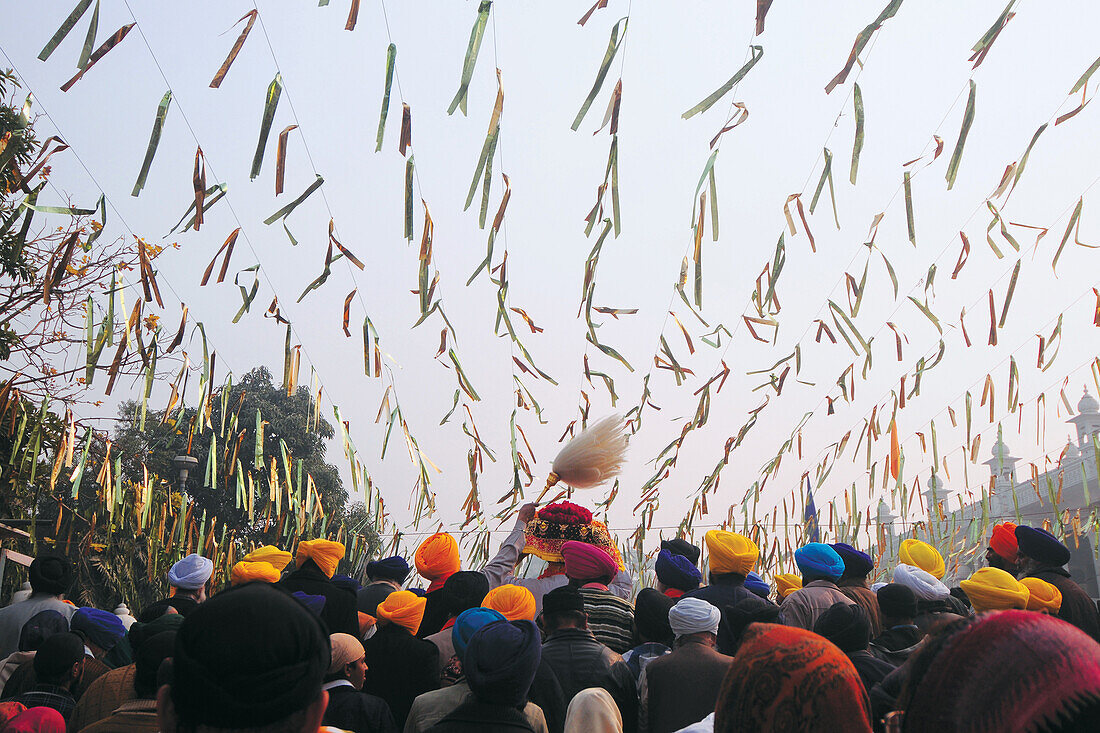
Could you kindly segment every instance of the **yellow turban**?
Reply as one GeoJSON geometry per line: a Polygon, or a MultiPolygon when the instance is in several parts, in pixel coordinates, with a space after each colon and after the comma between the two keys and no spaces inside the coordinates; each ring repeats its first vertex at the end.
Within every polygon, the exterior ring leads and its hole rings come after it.
{"type": "Polygon", "coordinates": [[[755,543],[745,536],[731,532],[719,530],[711,530],[706,533],[704,538],[709,554],[709,565],[712,572],[720,574],[735,573],[747,576],[754,568],[758,558],[759,550],[755,543]]]}
{"type": "Polygon", "coordinates": [[[280,571],[268,562],[258,562],[242,561],[235,564],[231,570],[231,584],[235,586],[254,581],[261,581],[269,583],[277,583],[280,578],[280,571]]]}
{"type": "Polygon", "coordinates": [[[279,549],[272,545],[265,545],[254,550],[246,555],[243,560],[249,562],[265,562],[270,564],[276,568],[280,572],[290,563],[293,557],[290,553],[279,549]]]}
{"type": "Polygon", "coordinates": [[[440,532],[429,537],[421,543],[415,553],[415,564],[419,574],[430,581],[441,580],[461,570],[461,562],[458,544],[454,537],[447,533],[440,532]]]}
{"type": "Polygon", "coordinates": [[[969,598],[973,607],[976,612],[1010,609],[1023,609],[1028,605],[1029,589],[1018,581],[1010,574],[997,568],[983,567],[977,571],[968,579],[960,582],[960,586],[969,598]]]}
{"type": "Polygon", "coordinates": [[[536,601],[531,591],[524,587],[512,584],[500,586],[489,591],[482,601],[482,606],[500,612],[508,621],[525,620],[534,620],[536,613],[536,601]]]}
{"type": "Polygon", "coordinates": [[[300,541],[297,548],[296,561],[297,567],[301,567],[306,560],[313,560],[329,579],[333,576],[340,560],[344,557],[345,548],[343,544],[323,539],[300,541]]]}
{"type": "Polygon", "coordinates": [[[377,614],[378,618],[403,627],[413,634],[417,633],[424,615],[426,599],[418,596],[410,591],[396,591],[387,596],[385,600],[377,606],[377,614]]]}
{"type": "Polygon", "coordinates": [[[942,579],[945,573],[945,562],[940,553],[930,545],[917,539],[906,539],[901,543],[899,552],[901,564],[918,567],[938,579],[942,579]]]}
{"type": "Polygon", "coordinates": [[[1026,608],[1033,611],[1045,611],[1052,615],[1056,615],[1060,609],[1062,601],[1062,594],[1057,587],[1039,578],[1028,577],[1019,581],[1029,590],[1029,596],[1026,608]]]}
{"type": "Polygon", "coordinates": [[[802,588],[802,578],[797,575],[786,573],[774,575],[774,579],[778,597],[782,600],[795,591],[802,588]]]}

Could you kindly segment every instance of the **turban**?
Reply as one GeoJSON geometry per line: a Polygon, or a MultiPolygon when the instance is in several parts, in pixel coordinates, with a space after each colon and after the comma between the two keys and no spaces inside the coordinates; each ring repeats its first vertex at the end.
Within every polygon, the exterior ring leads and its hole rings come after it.
{"type": "Polygon", "coordinates": [[[327,599],[325,595],[316,595],[308,594],[302,591],[294,591],[290,595],[304,606],[308,611],[318,617],[320,617],[324,609],[327,599]]]}
{"type": "Polygon", "coordinates": [[[25,622],[21,629],[18,644],[19,651],[36,651],[47,638],[57,633],[63,633],[69,631],[69,622],[62,614],[53,610],[45,610],[37,613],[25,622]]]}
{"type": "Polygon", "coordinates": [[[370,579],[379,579],[390,580],[399,584],[404,582],[410,572],[410,568],[406,559],[397,555],[382,559],[368,562],[365,569],[366,576],[370,579]]]}
{"type": "Polygon", "coordinates": [[[718,574],[736,573],[745,576],[754,569],[759,553],[757,546],[749,538],[736,533],[720,530],[710,530],[705,535],[704,540],[709,553],[709,563],[711,571],[718,574]]]}
{"type": "Polygon", "coordinates": [[[593,518],[590,510],[567,501],[550,504],[539,510],[525,528],[525,539],[524,554],[533,554],[549,563],[563,563],[562,546],[567,541],[579,541],[599,547],[607,552],[614,560],[618,570],[625,569],[619,551],[606,526],[593,518]]]}
{"type": "Polygon", "coordinates": [[[1070,550],[1049,532],[1041,528],[1037,528],[1021,525],[1016,528],[1015,533],[1020,553],[1043,564],[1060,567],[1068,563],[1070,559],[1070,550]]]}
{"type": "Polygon", "coordinates": [[[1063,595],[1057,587],[1039,578],[1028,577],[1019,581],[1030,591],[1026,609],[1033,611],[1046,611],[1055,616],[1060,610],[1063,595]]]}
{"type": "Polygon", "coordinates": [[[248,562],[266,562],[272,565],[280,572],[290,563],[293,557],[290,553],[279,549],[272,545],[265,545],[254,550],[243,557],[242,560],[248,562]]]}
{"type": "Polygon", "coordinates": [[[68,591],[72,583],[73,578],[71,565],[66,558],[55,555],[42,555],[33,560],[29,569],[29,581],[34,591],[51,595],[60,595],[68,591]]]}
{"type": "Polygon", "coordinates": [[[184,590],[196,590],[202,588],[209,580],[213,572],[213,562],[209,559],[196,554],[190,554],[174,564],[168,572],[168,581],[171,586],[184,590]]]}
{"type": "Polygon", "coordinates": [[[231,570],[231,584],[235,586],[254,581],[260,581],[270,583],[278,582],[280,578],[280,571],[270,563],[265,561],[242,561],[235,564],[231,570]]]}
{"type": "Polygon", "coordinates": [[[730,637],[733,641],[732,648],[736,648],[749,625],[755,623],[778,623],[781,611],[779,607],[756,596],[747,596],[732,606],[728,607],[720,625],[728,631],[730,637]]]}
{"type": "Polygon", "coordinates": [[[82,607],[77,610],[70,619],[70,630],[83,636],[94,645],[99,647],[105,651],[109,651],[127,632],[121,619],[111,612],[89,607],[82,607]]]}
{"type": "Polygon", "coordinates": [[[154,698],[158,689],[158,673],[163,660],[172,657],[177,631],[163,631],[146,640],[134,653],[134,688],[139,697],[154,698]]]}
{"type": "Polygon", "coordinates": [[[900,546],[899,555],[901,563],[917,567],[932,575],[937,579],[942,579],[945,573],[945,564],[942,555],[931,545],[916,539],[905,539],[900,546]]]}
{"type": "Polygon", "coordinates": [[[9,701],[9,702],[0,703],[0,730],[4,730],[7,723],[27,709],[26,706],[21,703],[9,701]]]}
{"type": "Polygon", "coordinates": [[[377,607],[377,617],[404,628],[413,634],[417,633],[424,615],[426,599],[418,596],[410,591],[395,591],[387,596],[377,607]]]}
{"type": "Polygon", "coordinates": [[[317,700],[330,658],[329,636],[320,621],[275,585],[252,583],[220,592],[189,615],[177,634],[173,658],[172,701],[183,728],[260,728],[282,720],[317,700]]]}
{"type": "Polygon", "coordinates": [[[20,713],[9,721],[7,726],[3,728],[4,733],[66,733],[66,722],[63,716],[57,710],[47,707],[33,707],[20,713]]]}
{"type": "Polygon", "coordinates": [[[915,618],[918,612],[917,597],[912,588],[896,582],[885,585],[876,592],[877,598],[882,615],[894,619],[902,620],[915,618]]]}
{"type": "Polygon", "coordinates": [[[33,662],[33,667],[39,682],[44,683],[54,683],[64,676],[70,668],[85,657],[85,646],[81,637],[73,633],[67,632],[52,635],[45,640],[34,655],[33,662]]]}
{"type": "Polygon", "coordinates": [[[358,610],[372,616],[377,616],[377,607],[387,597],[396,590],[393,586],[388,583],[373,583],[360,590],[357,594],[357,604],[358,610]]]}
{"type": "Polygon", "coordinates": [[[360,640],[346,633],[336,633],[330,635],[331,654],[328,669],[328,675],[334,675],[342,672],[346,665],[364,658],[365,652],[363,645],[360,640]]]}
{"type": "Polygon", "coordinates": [[[332,578],[339,563],[345,554],[345,546],[340,543],[322,539],[300,541],[298,545],[295,559],[297,567],[301,567],[307,560],[312,560],[328,578],[332,578]]]}
{"type": "Polygon", "coordinates": [[[717,634],[721,617],[721,613],[718,608],[708,602],[698,598],[688,597],[679,600],[669,611],[669,623],[675,637],[705,632],[717,634]]]}
{"type": "Polygon", "coordinates": [[[865,609],[860,605],[840,602],[832,605],[818,618],[814,625],[813,631],[832,642],[845,653],[866,650],[869,644],[871,631],[869,618],[865,609]]]}
{"type": "Polygon", "coordinates": [[[444,580],[452,574],[460,570],[461,566],[459,547],[454,537],[447,533],[439,532],[425,539],[416,550],[414,559],[418,573],[423,577],[431,581],[444,580]]]}
{"type": "Polygon", "coordinates": [[[744,584],[745,588],[749,590],[754,594],[765,599],[771,594],[771,586],[763,580],[759,575],[754,572],[750,572],[747,576],[744,584]]]}
{"type": "Polygon", "coordinates": [[[655,562],[655,573],[658,579],[663,585],[686,592],[698,588],[701,580],[701,573],[693,563],[686,556],[675,554],[667,549],[662,549],[659,553],[655,562]]]}
{"type": "Polygon", "coordinates": [[[608,577],[614,577],[618,571],[617,564],[610,554],[601,548],[584,542],[574,541],[567,541],[562,544],[561,551],[565,567],[565,574],[571,579],[586,581],[608,577]]]}
{"type": "Polygon", "coordinates": [[[863,578],[873,572],[874,564],[871,556],[845,543],[835,543],[830,546],[841,556],[844,566],[845,576],[850,577],[863,578]]]}
{"type": "Polygon", "coordinates": [[[538,629],[533,622],[525,620],[515,621],[496,621],[488,623],[476,631],[470,639],[463,657],[462,668],[474,696],[481,703],[521,708],[526,702],[529,689],[539,665],[541,657],[541,637],[538,629]]]}
{"type": "Polygon", "coordinates": [[[960,582],[960,586],[969,598],[976,612],[1011,609],[1022,609],[1026,607],[1029,599],[1029,590],[1010,574],[997,568],[983,567],[973,573],[969,579],[960,582]]]}
{"type": "Polygon", "coordinates": [[[475,571],[460,571],[451,575],[443,585],[442,592],[444,605],[449,615],[455,617],[467,609],[481,606],[483,600],[489,589],[489,580],[483,573],[475,571]]]}
{"type": "Polygon", "coordinates": [[[531,591],[522,586],[511,584],[506,584],[490,590],[484,597],[482,605],[486,608],[498,611],[506,619],[510,621],[523,619],[534,620],[537,608],[535,599],[531,591]]]}
{"type": "Polygon", "coordinates": [[[373,616],[359,611],[357,614],[359,634],[361,639],[369,638],[368,633],[373,634],[373,632],[376,628],[376,618],[373,616]]]}
{"type": "Polygon", "coordinates": [[[660,546],[662,550],[667,550],[674,555],[685,557],[693,565],[697,565],[701,554],[700,548],[681,538],[676,538],[669,540],[663,540],[660,546]]]}
{"type": "Polygon", "coordinates": [[[551,614],[569,612],[585,612],[584,602],[579,590],[575,586],[566,585],[554,589],[543,596],[543,614],[551,614]]]}
{"type": "Polygon", "coordinates": [[[669,612],[677,601],[653,588],[645,588],[639,592],[635,601],[634,616],[634,624],[637,634],[642,640],[662,643],[671,647],[674,637],[669,620],[669,612]]]}
{"type": "Polygon", "coordinates": [[[813,579],[822,578],[833,581],[839,579],[843,573],[845,568],[844,562],[839,554],[830,546],[826,544],[813,542],[798,548],[794,555],[796,564],[804,578],[813,579]]]}
{"type": "Polygon", "coordinates": [[[774,576],[778,598],[783,599],[795,591],[802,587],[802,579],[800,576],[788,573],[782,573],[774,576]]]}
{"type": "Polygon", "coordinates": [[[465,654],[468,644],[472,636],[481,628],[491,622],[507,620],[505,616],[498,611],[488,608],[479,607],[466,610],[459,615],[451,629],[451,636],[455,652],[461,662],[465,654]]]}
{"type": "Polygon", "coordinates": [[[896,567],[893,574],[893,581],[908,587],[913,591],[919,601],[932,601],[941,600],[950,596],[950,592],[946,585],[931,574],[917,567],[901,564],[896,567]]]}
{"type": "Polygon", "coordinates": [[[355,594],[362,586],[358,581],[346,574],[334,574],[332,577],[333,584],[337,587],[355,594]]]}
{"type": "Polygon", "coordinates": [[[1016,562],[1018,557],[1018,545],[1015,533],[1016,525],[1010,521],[994,525],[988,545],[997,555],[1011,563],[1016,562]]]}

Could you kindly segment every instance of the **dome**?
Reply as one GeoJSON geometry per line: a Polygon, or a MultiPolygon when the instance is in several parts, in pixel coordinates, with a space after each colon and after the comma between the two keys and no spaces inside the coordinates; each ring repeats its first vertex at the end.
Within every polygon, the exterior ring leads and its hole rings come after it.
{"type": "Polygon", "coordinates": [[[937,473],[933,472],[930,477],[927,483],[927,489],[938,492],[943,489],[943,481],[937,473]]]}
{"type": "Polygon", "coordinates": [[[1063,454],[1062,463],[1075,461],[1080,458],[1080,452],[1076,445],[1071,441],[1068,441],[1063,454]]]}
{"type": "Polygon", "coordinates": [[[1100,409],[1100,403],[1093,397],[1089,394],[1086,388],[1082,397],[1077,406],[1078,414],[1096,414],[1100,409]]]}

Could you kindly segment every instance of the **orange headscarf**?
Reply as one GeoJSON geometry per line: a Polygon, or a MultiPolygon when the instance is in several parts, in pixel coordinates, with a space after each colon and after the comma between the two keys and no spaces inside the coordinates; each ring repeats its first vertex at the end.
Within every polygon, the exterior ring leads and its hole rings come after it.
{"type": "Polygon", "coordinates": [[[932,575],[937,579],[942,579],[945,574],[945,563],[943,557],[932,545],[916,539],[907,539],[902,541],[899,550],[900,563],[917,567],[932,575]]]}
{"type": "Polygon", "coordinates": [[[1057,587],[1044,580],[1033,577],[1026,577],[1019,582],[1029,590],[1029,597],[1025,610],[1036,611],[1044,611],[1052,615],[1058,615],[1062,602],[1062,594],[1057,587]]]}
{"type": "Polygon", "coordinates": [[[1018,581],[1010,574],[1005,571],[991,567],[983,567],[974,572],[968,579],[961,581],[959,585],[969,598],[974,609],[978,613],[992,610],[1023,609],[1027,607],[1030,594],[1029,588],[1018,581]]]}
{"type": "Polygon", "coordinates": [[[297,548],[296,561],[297,567],[301,567],[307,560],[313,560],[327,577],[331,578],[334,574],[340,560],[344,557],[345,549],[343,544],[323,539],[300,541],[297,548]]]}
{"type": "Polygon", "coordinates": [[[782,600],[796,590],[801,589],[803,584],[801,576],[787,573],[782,573],[774,576],[778,599],[782,600]]]}
{"type": "Polygon", "coordinates": [[[416,550],[414,558],[416,567],[419,574],[430,581],[443,581],[448,577],[461,569],[461,560],[458,544],[454,537],[447,533],[441,532],[433,535],[424,540],[416,550]]]}
{"type": "Polygon", "coordinates": [[[520,585],[508,584],[492,589],[484,598],[481,604],[485,607],[499,612],[509,621],[524,620],[534,620],[536,615],[536,601],[531,591],[520,585]]]}
{"type": "Polygon", "coordinates": [[[377,618],[403,627],[413,634],[417,633],[424,615],[426,599],[418,596],[410,591],[397,591],[390,594],[377,608],[377,618]]]}
{"type": "Polygon", "coordinates": [[[717,574],[735,573],[747,576],[754,568],[759,555],[759,550],[755,543],[744,535],[722,530],[709,530],[703,538],[708,550],[710,570],[717,574]]]}
{"type": "Polygon", "coordinates": [[[266,562],[272,565],[280,572],[290,563],[293,557],[290,553],[279,549],[272,545],[265,545],[254,550],[242,558],[243,561],[252,562],[266,562]]]}
{"type": "Polygon", "coordinates": [[[261,581],[269,583],[277,583],[280,578],[280,571],[268,562],[258,562],[242,561],[235,564],[231,570],[231,584],[235,586],[254,581],[261,581]]]}

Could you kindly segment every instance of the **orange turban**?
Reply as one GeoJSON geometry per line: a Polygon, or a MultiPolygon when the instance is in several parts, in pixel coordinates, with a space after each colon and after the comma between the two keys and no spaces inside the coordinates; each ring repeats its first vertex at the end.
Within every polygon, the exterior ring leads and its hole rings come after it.
{"type": "Polygon", "coordinates": [[[709,565],[712,572],[720,574],[735,573],[747,576],[754,568],[758,558],[759,550],[755,543],[747,537],[736,533],[720,530],[710,530],[705,535],[704,540],[709,553],[709,565]]]}
{"type": "Polygon", "coordinates": [[[1018,557],[1018,546],[1015,534],[1016,525],[1010,521],[994,525],[991,535],[989,546],[997,555],[1011,563],[1017,562],[1018,557]]]}
{"type": "Polygon", "coordinates": [[[1024,609],[1028,605],[1030,592],[1027,586],[1023,585],[1007,572],[993,567],[983,567],[973,573],[969,579],[960,582],[960,586],[970,600],[976,612],[1011,609],[1024,609]]]}
{"type": "Polygon", "coordinates": [[[301,567],[306,560],[313,560],[327,577],[331,578],[334,574],[340,560],[344,557],[345,549],[343,544],[323,539],[300,541],[297,548],[296,563],[297,567],[301,567]]]}
{"type": "Polygon", "coordinates": [[[235,564],[231,570],[231,584],[235,586],[254,581],[261,581],[269,583],[277,583],[280,578],[280,571],[268,562],[258,562],[242,561],[235,564]]]}
{"type": "Polygon", "coordinates": [[[1019,581],[1030,591],[1026,609],[1033,611],[1045,611],[1052,615],[1056,615],[1060,609],[1062,601],[1062,595],[1059,589],[1051,583],[1038,578],[1028,577],[1019,581]]]}
{"type": "Polygon", "coordinates": [[[802,588],[802,578],[797,575],[786,573],[774,575],[778,598],[783,599],[794,591],[802,588]]]}
{"type": "Polygon", "coordinates": [[[359,630],[361,639],[365,637],[370,630],[376,625],[376,618],[361,611],[357,612],[359,630]]]}
{"type": "Polygon", "coordinates": [[[931,545],[916,539],[906,539],[901,543],[899,553],[901,563],[917,567],[938,579],[942,579],[945,573],[945,563],[941,554],[931,545]]]}
{"type": "Polygon", "coordinates": [[[265,562],[270,564],[276,568],[280,572],[290,563],[293,557],[290,553],[279,549],[272,545],[265,545],[254,550],[241,559],[248,562],[265,562]]]}
{"type": "Polygon", "coordinates": [[[385,600],[377,606],[377,618],[403,627],[413,634],[417,633],[424,615],[426,599],[418,596],[410,591],[396,591],[387,596],[385,600]]]}
{"type": "Polygon", "coordinates": [[[525,620],[534,620],[536,615],[536,601],[531,591],[522,586],[511,584],[506,584],[490,590],[482,602],[482,606],[499,612],[509,621],[525,620]]]}
{"type": "Polygon", "coordinates": [[[458,544],[454,537],[447,533],[441,532],[433,535],[424,540],[416,550],[414,559],[417,570],[420,575],[430,581],[443,580],[461,569],[461,562],[458,544]]]}

